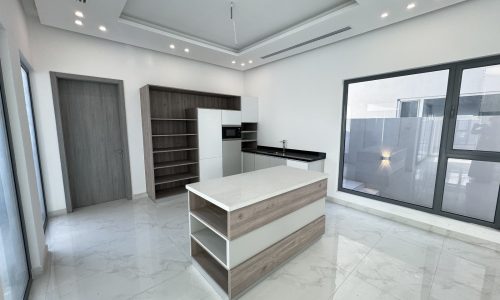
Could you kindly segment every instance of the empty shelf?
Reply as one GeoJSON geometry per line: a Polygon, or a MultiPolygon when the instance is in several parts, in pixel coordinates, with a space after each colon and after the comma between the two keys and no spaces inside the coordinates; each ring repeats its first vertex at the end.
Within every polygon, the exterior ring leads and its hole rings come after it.
{"type": "Polygon", "coordinates": [[[254,130],[242,130],[241,133],[255,133],[258,131],[254,130]]]}
{"type": "Polygon", "coordinates": [[[180,160],[178,161],[160,162],[154,164],[154,169],[168,168],[173,167],[188,165],[196,164],[198,163],[197,161],[185,160],[180,160]]]}
{"type": "Polygon", "coordinates": [[[155,185],[158,185],[168,183],[185,180],[196,178],[198,178],[198,175],[190,173],[180,173],[182,174],[177,174],[160,176],[156,176],[155,179],[155,185]]]}
{"type": "Polygon", "coordinates": [[[195,147],[186,146],[184,147],[177,147],[161,148],[157,148],[153,149],[153,153],[169,152],[182,151],[190,151],[198,149],[199,148],[195,147]]]}
{"type": "Polygon", "coordinates": [[[252,139],[244,139],[246,140],[242,140],[242,142],[255,142],[258,140],[252,139]]]}
{"type": "Polygon", "coordinates": [[[212,205],[207,205],[207,206],[190,211],[192,215],[207,225],[211,227],[222,235],[227,237],[227,213],[219,208],[212,205]]]}
{"type": "Polygon", "coordinates": [[[224,265],[226,265],[226,242],[224,239],[208,228],[206,228],[191,234],[192,238],[201,246],[211,255],[224,265]]]}
{"type": "Polygon", "coordinates": [[[158,190],[155,193],[155,198],[158,199],[176,195],[187,192],[184,185],[183,186],[173,187],[174,188],[169,188],[158,190]]]}

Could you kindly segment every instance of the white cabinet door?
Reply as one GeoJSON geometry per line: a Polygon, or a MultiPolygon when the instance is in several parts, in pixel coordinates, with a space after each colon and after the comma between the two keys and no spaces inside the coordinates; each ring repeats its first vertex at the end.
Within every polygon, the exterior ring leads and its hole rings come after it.
{"type": "Polygon", "coordinates": [[[269,164],[268,161],[267,156],[263,155],[255,154],[255,170],[258,170],[267,168],[269,164]]]}
{"type": "Polygon", "coordinates": [[[198,130],[199,152],[199,157],[201,161],[201,159],[212,158],[217,157],[222,158],[222,133],[221,114],[221,110],[211,109],[198,109],[198,130]]]}
{"type": "Polygon", "coordinates": [[[242,171],[243,173],[248,172],[255,171],[255,156],[257,156],[253,153],[244,153],[246,152],[242,153],[242,171]]]}
{"type": "Polygon", "coordinates": [[[200,175],[200,182],[216,178],[221,178],[223,173],[222,166],[222,157],[218,157],[216,158],[200,159],[199,163],[200,175]]]}
{"type": "Polygon", "coordinates": [[[244,122],[253,123],[257,123],[258,121],[258,98],[254,97],[242,96],[241,99],[241,121],[244,122]]]}
{"type": "Polygon", "coordinates": [[[237,126],[241,125],[242,119],[241,121],[242,114],[241,116],[241,111],[229,110],[222,110],[222,125],[237,125],[237,126]]]}
{"type": "Polygon", "coordinates": [[[306,170],[310,169],[309,168],[308,163],[306,162],[295,160],[293,160],[287,159],[287,166],[296,168],[306,170]]]}
{"type": "Polygon", "coordinates": [[[233,140],[229,141],[223,141],[223,176],[229,176],[241,173],[241,140],[233,140]]]}
{"type": "Polygon", "coordinates": [[[284,165],[286,165],[286,159],[272,156],[255,154],[255,170],[263,169],[268,168],[284,165]]]}
{"type": "Polygon", "coordinates": [[[286,159],[278,157],[270,156],[268,156],[268,168],[273,167],[286,165],[286,159]]]}

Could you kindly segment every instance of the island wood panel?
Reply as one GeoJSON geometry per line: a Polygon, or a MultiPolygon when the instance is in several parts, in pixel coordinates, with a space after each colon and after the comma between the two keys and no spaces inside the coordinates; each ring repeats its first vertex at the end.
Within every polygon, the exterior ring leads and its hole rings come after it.
{"type": "Polygon", "coordinates": [[[232,240],[237,238],[260,227],[303,207],[326,196],[327,190],[327,180],[325,179],[271,198],[243,208],[229,212],[228,219],[228,238],[232,240]]]}
{"type": "Polygon", "coordinates": [[[228,279],[229,275],[227,270],[222,266],[202,247],[194,240],[191,237],[191,255],[196,261],[215,282],[228,294],[228,279]]]}
{"type": "Polygon", "coordinates": [[[295,255],[302,251],[309,246],[323,235],[325,231],[325,217],[324,215],[266,249],[229,271],[229,298],[232,299],[236,298],[282,264],[295,255]]]}

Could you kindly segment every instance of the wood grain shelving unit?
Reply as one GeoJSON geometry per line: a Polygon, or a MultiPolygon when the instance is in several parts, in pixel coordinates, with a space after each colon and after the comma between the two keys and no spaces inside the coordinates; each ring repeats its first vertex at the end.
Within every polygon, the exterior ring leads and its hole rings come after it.
{"type": "Polygon", "coordinates": [[[257,147],[257,123],[242,123],[242,132],[241,130],[242,138],[242,149],[256,149],[257,147]]]}
{"type": "Polygon", "coordinates": [[[147,191],[150,198],[154,200],[185,192],[185,184],[199,181],[199,166],[197,120],[196,114],[192,114],[193,108],[207,108],[241,110],[241,101],[239,96],[217,94],[150,85],[146,85],[140,90],[141,98],[141,109],[143,129],[144,156],[145,162],[147,191]]]}

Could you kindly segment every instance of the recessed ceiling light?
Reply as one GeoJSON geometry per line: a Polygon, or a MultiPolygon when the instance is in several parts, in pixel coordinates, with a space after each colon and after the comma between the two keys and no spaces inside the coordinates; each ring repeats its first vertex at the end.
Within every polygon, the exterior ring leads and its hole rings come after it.
{"type": "Polygon", "coordinates": [[[80,20],[75,20],[74,23],[79,26],[82,26],[83,24],[84,23],[80,20]]]}
{"type": "Polygon", "coordinates": [[[411,3],[407,5],[407,9],[410,10],[416,7],[416,4],[415,3],[411,3]]]}
{"type": "Polygon", "coordinates": [[[174,44],[170,44],[169,48],[170,46],[170,49],[175,49],[175,45],[174,44]]]}
{"type": "Polygon", "coordinates": [[[251,64],[253,63],[253,60],[249,60],[248,63],[251,64]]]}
{"type": "Polygon", "coordinates": [[[383,12],[385,13],[382,13],[380,17],[383,18],[387,18],[389,15],[389,13],[387,12],[383,12]]]}
{"type": "Polygon", "coordinates": [[[237,62],[234,60],[230,63],[235,64],[237,62]]]}
{"type": "Polygon", "coordinates": [[[80,11],[75,11],[75,16],[79,17],[80,18],[84,18],[84,14],[80,11]]]}
{"type": "Polygon", "coordinates": [[[105,26],[101,25],[100,24],[99,29],[100,31],[105,32],[107,31],[107,28],[105,26]]]}
{"type": "Polygon", "coordinates": [[[245,63],[241,63],[241,66],[244,67],[245,65],[245,63]]]}
{"type": "Polygon", "coordinates": [[[186,48],[185,47],[184,52],[189,53],[190,49],[189,51],[189,48],[186,48]]]}

